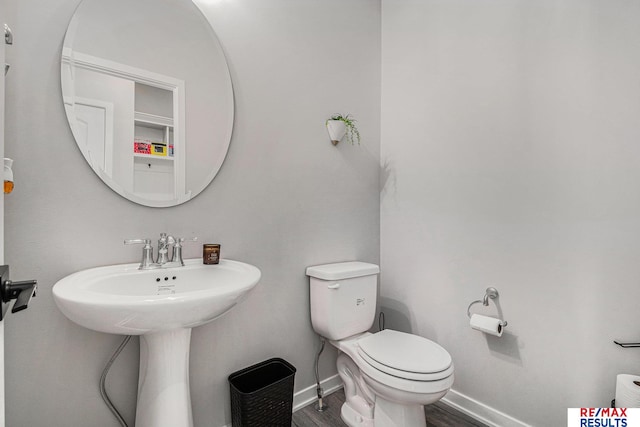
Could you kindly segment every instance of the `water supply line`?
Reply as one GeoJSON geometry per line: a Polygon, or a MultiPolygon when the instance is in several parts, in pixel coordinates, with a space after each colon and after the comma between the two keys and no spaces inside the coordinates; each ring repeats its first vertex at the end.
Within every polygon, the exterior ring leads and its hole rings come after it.
{"type": "Polygon", "coordinates": [[[125,347],[131,338],[131,335],[126,336],[109,360],[106,365],[102,373],[99,384],[100,392],[102,398],[106,405],[112,413],[122,427],[128,427],[125,421],[121,415],[115,407],[108,396],[105,385],[106,378],[109,371],[112,365],[117,358],[125,347]]]}
{"type": "MultiPolygon", "coordinates": [[[[315,365],[315,372],[316,386],[317,396],[318,400],[314,407],[318,412],[322,412],[328,409],[328,405],[323,402],[323,390],[320,384],[319,371],[319,362],[320,356],[324,349],[326,341],[325,337],[319,336],[321,345],[319,350],[316,356],[315,365]]],[[[385,329],[385,320],[384,313],[381,311],[379,315],[378,322],[378,326],[380,331],[385,329]]]]}
{"type": "Polygon", "coordinates": [[[319,362],[320,356],[324,349],[326,341],[324,337],[320,336],[320,341],[321,345],[320,349],[317,354],[315,362],[315,375],[317,388],[316,389],[317,393],[318,401],[315,406],[316,411],[321,412],[325,411],[329,407],[323,401],[323,390],[320,384],[319,373],[319,362]]]}

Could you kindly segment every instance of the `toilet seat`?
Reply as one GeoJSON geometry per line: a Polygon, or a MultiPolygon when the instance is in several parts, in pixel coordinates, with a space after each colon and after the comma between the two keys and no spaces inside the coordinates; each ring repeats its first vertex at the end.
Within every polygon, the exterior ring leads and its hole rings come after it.
{"type": "Polygon", "coordinates": [[[438,344],[423,337],[387,329],[374,334],[367,335],[357,341],[357,351],[359,356],[368,364],[380,371],[398,378],[419,381],[437,381],[449,377],[453,372],[452,359],[448,352],[438,344]]]}
{"type": "Polygon", "coordinates": [[[378,370],[395,377],[418,381],[437,381],[449,376],[454,372],[451,357],[447,351],[434,342],[422,337],[392,330],[386,329],[375,334],[370,335],[358,340],[358,355],[366,362],[378,370]]]}
{"type": "MultiPolygon", "coordinates": [[[[454,369],[453,363],[443,371],[431,374],[410,373],[405,371],[398,370],[387,366],[380,370],[362,356],[366,354],[360,350],[359,342],[384,331],[373,334],[367,332],[343,340],[335,341],[331,341],[331,344],[349,356],[359,368],[364,377],[377,382],[404,392],[421,394],[437,393],[449,389],[453,383],[454,377],[453,373],[454,369]],[[417,379],[409,378],[413,376],[417,379]]],[[[396,331],[384,330],[396,333],[400,333],[396,331]]]]}

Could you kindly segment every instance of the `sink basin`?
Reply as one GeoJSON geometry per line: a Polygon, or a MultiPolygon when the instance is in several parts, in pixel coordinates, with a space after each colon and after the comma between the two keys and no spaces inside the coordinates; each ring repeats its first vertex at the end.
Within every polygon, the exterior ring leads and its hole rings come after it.
{"type": "Polygon", "coordinates": [[[88,269],[70,275],[57,282],[53,288],[53,294],[57,305],[64,315],[74,322],[89,329],[113,334],[136,335],[180,328],[190,328],[204,324],[227,312],[243,298],[258,282],[261,276],[260,269],[248,264],[225,259],[216,265],[203,265],[201,259],[185,260],[185,266],[164,269],[138,270],[139,264],[124,264],[88,269]]]}
{"type": "Polygon", "coordinates": [[[150,270],[138,270],[139,263],[92,268],[75,273],[60,280],[53,287],[54,300],[63,314],[75,323],[90,329],[113,334],[140,335],[140,364],[135,427],[193,427],[189,382],[189,357],[191,328],[210,322],[233,308],[260,280],[261,274],[259,269],[249,264],[225,259],[216,265],[203,265],[201,259],[185,260],[185,266],[150,270]]]}

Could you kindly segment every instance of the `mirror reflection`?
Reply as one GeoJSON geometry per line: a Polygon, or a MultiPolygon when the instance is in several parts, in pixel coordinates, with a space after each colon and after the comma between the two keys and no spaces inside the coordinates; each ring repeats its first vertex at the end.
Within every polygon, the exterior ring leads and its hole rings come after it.
{"type": "Polygon", "coordinates": [[[192,0],[83,0],[69,24],[62,51],[62,87],[65,109],[75,140],[85,159],[100,178],[117,193],[139,204],[158,207],[173,206],[189,200],[203,190],[219,171],[227,152],[233,124],[233,95],[229,73],[222,49],[208,22],[192,0]]]}

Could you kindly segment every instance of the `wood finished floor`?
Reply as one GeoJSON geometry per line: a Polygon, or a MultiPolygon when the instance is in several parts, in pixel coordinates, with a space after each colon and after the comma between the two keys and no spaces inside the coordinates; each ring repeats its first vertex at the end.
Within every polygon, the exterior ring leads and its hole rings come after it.
{"type": "MultiPolygon", "coordinates": [[[[306,407],[298,411],[293,414],[293,427],[342,427],[347,425],[340,419],[340,410],[345,398],[343,390],[339,390],[331,394],[324,399],[325,403],[329,405],[329,409],[321,413],[316,411],[313,404],[306,407]]],[[[425,407],[425,411],[428,427],[486,427],[486,425],[440,402],[425,407]]]]}

